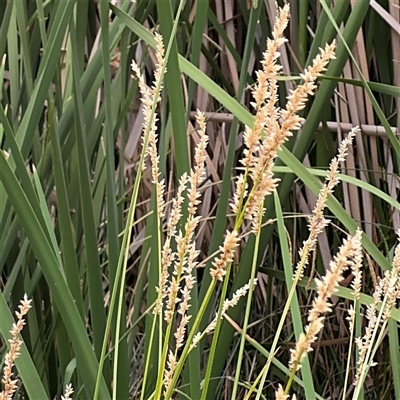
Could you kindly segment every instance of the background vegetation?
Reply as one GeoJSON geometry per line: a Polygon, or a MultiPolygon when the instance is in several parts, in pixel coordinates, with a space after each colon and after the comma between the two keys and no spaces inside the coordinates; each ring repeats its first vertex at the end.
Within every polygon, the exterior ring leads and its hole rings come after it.
{"type": "MultiPolygon", "coordinates": [[[[198,134],[194,127],[195,109],[205,112],[210,140],[199,213],[202,218],[195,238],[203,267],[197,270],[197,282],[192,292],[191,311],[196,316],[210,281],[211,256],[217,251],[227,228],[235,222],[227,205],[242,148],[244,125],[252,125],[249,86],[253,85],[277,9],[273,1],[173,1],[18,0],[0,2],[0,78],[3,83],[0,95],[0,193],[0,333],[7,340],[12,323],[12,311],[27,292],[32,304],[23,333],[24,345],[16,364],[22,386],[13,398],[45,399],[59,396],[71,381],[76,399],[93,398],[96,387],[102,399],[148,398],[153,391],[159,370],[150,367],[146,372],[146,393],[142,389],[158,282],[156,204],[149,168],[138,183],[143,118],[137,82],[132,76],[131,61],[135,60],[145,72],[149,85],[155,65],[153,32],[162,33],[166,46],[171,43],[158,122],[160,170],[166,180],[167,202],[175,197],[178,177],[189,171],[198,134]],[[98,366],[109,314],[111,331],[102,377],[97,381],[98,366]],[[124,299],[110,311],[110,300],[124,299]],[[118,351],[114,353],[115,335],[120,335],[118,351]],[[132,226],[127,222],[133,205],[132,226]]],[[[305,123],[280,152],[275,172],[281,180],[276,196],[268,196],[258,248],[258,282],[251,309],[245,313],[245,296],[222,322],[208,385],[208,399],[231,398],[240,338],[237,327],[242,325],[245,314],[249,320],[237,398],[241,400],[264,366],[286,302],[291,277],[282,260],[296,260],[298,251],[308,234],[306,216],[310,214],[329,163],[346,133],[355,125],[362,126],[343,168],[342,183],[328,202],[328,216],[332,223],[319,237],[318,252],[297,288],[297,296],[278,340],[278,347],[261,395],[272,399],[278,383],[286,382],[289,351],[296,342],[297,328],[303,329],[315,290],[314,275],[324,275],[346,232],[355,233],[357,225],[363,230],[364,264],[361,305],[371,304],[377,277],[390,268],[396,242],[395,229],[400,228],[400,148],[398,128],[400,124],[400,9],[396,1],[291,1],[291,19],[285,34],[289,41],[281,49],[282,74],[279,87],[280,105],[284,108],[288,92],[300,82],[299,74],[326,43],[338,38],[336,57],[319,83],[317,94],[303,113],[305,123]]],[[[301,398],[342,398],[350,334],[345,320],[352,295],[349,286],[352,276],[349,272],[334,300],[334,306],[293,390],[301,398]]],[[[376,355],[376,363],[366,381],[361,399],[400,399],[399,308],[391,313],[385,338],[376,355]]],[[[178,388],[180,398],[199,399],[212,341],[207,337],[188,358],[178,388]]],[[[254,236],[246,235],[232,266],[228,297],[249,281],[255,245],[254,236]]],[[[218,285],[203,319],[202,328],[215,316],[221,289],[218,285]]],[[[153,345],[149,360],[156,366],[157,350],[153,345]]],[[[7,351],[4,341],[0,353],[7,351]]]]}

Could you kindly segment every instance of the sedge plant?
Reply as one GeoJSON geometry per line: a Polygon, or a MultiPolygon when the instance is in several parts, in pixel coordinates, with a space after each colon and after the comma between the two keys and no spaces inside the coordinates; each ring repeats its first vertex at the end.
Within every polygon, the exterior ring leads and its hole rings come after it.
{"type": "MultiPolygon", "coordinates": [[[[207,348],[207,360],[202,377],[201,400],[214,396],[210,391],[213,364],[218,355],[218,343],[224,319],[234,324],[228,312],[247,296],[243,325],[237,328],[241,336],[230,399],[249,399],[254,393],[257,399],[262,398],[266,380],[272,364],[276,359],[280,334],[289,315],[290,305],[311,258],[315,257],[319,236],[330,222],[323,216],[328,200],[338,183],[339,164],[345,161],[349,148],[360,129],[354,128],[340,144],[338,154],[332,161],[309,222],[309,236],[303,243],[294,267],[284,309],[263,367],[254,381],[247,385],[247,394],[241,397],[239,391],[246,344],[256,342],[247,335],[254,289],[258,283],[257,264],[266,198],[276,192],[279,181],[274,174],[275,163],[283,146],[302,125],[301,113],[309,99],[317,91],[317,80],[335,57],[336,42],[325,45],[306,69],[302,72],[300,84],[288,93],[285,107],[279,107],[280,50],[287,40],[284,35],[290,12],[288,4],[278,10],[271,37],[262,56],[261,69],[256,72],[256,81],[251,93],[254,118],[244,129],[243,140],[244,149],[239,159],[239,172],[232,185],[230,208],[233,218],[233,224],[227,224],[224,238],[212,260],[211,279],[199,308],[194,313],[191,300],[199,282],[197,270],[205,265],[196,237],[201,228],[202,217],[200,211],[205,180],[207,175],[208,146],[207,121],[204,113],[198,109],[195,118],[198,138],[193,155],[193,168],[176,179],[178,183],[171,202],[167,201],[167,179],[161,172],[156,108],[163,105],[163,82],[168,62],[162,36],[155,33],[156,48],[153,81],[149,86],[137,62],[132,62],[132,72],[138,84],[144,117],[140,169],[134,189],[135,206],[142,174],[149,164],[155,202],[154,213],[158,247],[160,251],[157,255],[158,285],[147,289],[156,293],[156,300],[150,309],[152,313],[149,346],[143,357],[143,368],[141,372],[140,399],[172,399],[183,393],[181,383],[184,369],[190,354],[198,347],[207,348]],[[255,237],[255,249],[252,259],[250,280],[228,296],[235,263],[240,257],[241,244],[249,236],[255,237]],[[204,320],[216,294],[216,312],[208,321],[204,320]],[[150,382],[148,378],[152,369],[157,371],[157,382],[150,382]],[[156,348],[156,365],[152,365],[156,348]]],[[[345,239],[327,269],[325,276],[315,281],[315,295],[307,319],[307,325],[291,350],[286,381],[279,384],[275,393],[275,399],[289,399],[294,383],[298,382],[303,360],[310,353],[324,326],[326,316],[332,309],[331,302],[345,271],[350,268],[355,276],[352,285],[354,302],[349,311],[350,354],[357,350],[356,372],[352,374],[350,356],[348,360],[343,393],[343,399],[351,393],[353,399],[358,399],[369,370],[374,364],[374,356],[383,339],[390,316],[400,295],[400,246],[395,247],[392,267],[377,283],[372,304],[367,308],[365,333],[361,338],[355,335],[355,319],[360,317],[360,296],[362,280],[363,232],[358,229],[345,239]]],[[[18,387],[12,371],[22,343],[18,337],[31,301],[25,297],[17,314],[18,322],[13,326],[9,349],[5,358],[0,399],[12,399],[18,387]]],[[[110,312],[101,354],[94,394],[95,399],[101,398],[100,386],[112,317],[110,312]]],[[[120,285],[118,312],[121,316],[125,278],[118,275],[115,286],[120,285]]],[[[128,253],[129,225],[124,239],[123,276],[128,253]]],[[[72,385],[67,385],[62,400],[72,399],[72,385]]],[[[120,330],[116,329],[115,358],[118,352],[120,330]]],[[[133,222],[134,206],[129,212],[128,223],[133,222]]],[[[114,380],[118,372],[118,363],[114,358],[114,380]]],[[[114,307],[117,293],[116,289],[110,304],[114,307]]],[[[115,399],[117,391],[114,385],[112,391],[115,399]]]]}

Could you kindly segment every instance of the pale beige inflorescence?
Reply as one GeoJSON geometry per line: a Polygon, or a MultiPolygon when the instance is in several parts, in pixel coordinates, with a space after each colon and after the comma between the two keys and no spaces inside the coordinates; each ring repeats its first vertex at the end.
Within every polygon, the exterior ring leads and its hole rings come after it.
{"type": "Polygon", "coordinates": [[[214,279],[222,281],[226,273],[226,268],[227,264],[233,261],[234,254],[237,247],[239,243],[238,232],[234,230],[233,232],[227,231],[224,241],[223,246],[220,247],[220,255],[214,260],[212,264],[214,268],[211,269],[211,275],[214,279]]]}
{"type": "Polygon", "coordinates": [[[284,389],[281,384],[280,386],[279,384],[278,388],[275,393],[275,400],[296,400],[296,395],[291,396],[286,394],[285,393],[284,389]]]}
{"type": "MultiPolygon", "coordinates": [[[[176,253],[168,259],[169,265],[164,260],[162,267],[163,273],[161,277],[160,286],[165,288],[165,295],[167,299],[165,310],[165,319],[167,323],[171,323],[175,310],[175,306],[179,303],[177,312],[180,317],[174,335],[176,342],[175,353],[170,351],[168,355],[167,367],[164,373],[164,385],[167,390],[177,363],[177,350],[183,346],[187,327],[191,317],[189,313],[191,292],[196,282],[194,272],[198,264],[197,259],[199,252],[195,245],[195,231],[202,217],[196,215],[201,196],[200,187],[206,174],[205,164],[207,155],[208,136],[206,134],[206,123],[203,113],[198,111],[196,118],[199,128],[198,132],[200,139],[196,146],[194,159],[195,164],[189,176],[184,175],[180,182],[180,186],[167,227],[167,239],[174,237],[177,247],[176,253]],[[183,232],[176,233],[176,226],[180,219],[183,200],[182,193],[188,184],[188,215],[183,232]],[[167,272],[173,259],[173,272],[169,282],[167,272]]],[[[164,248],[166,255],[168,249],[164,248]]]]}
{"type": "MultiPolygon", "coordinates": [[[[152,182],[155,186],[156,190],[157,204],[157,217],[161,219],[165,216],[165,181],[159,179],[160,174],[159,165],[159,157],[157,149],[157,116],[153,109],[154,105],[161,101],[161,93],[163,86],[162,72],[165,72],[164,47],[162,36],[156,32],[155,36],[156,44],[156,64],[154,74],[154,80],[151,88],[146,84],[138,66],[135,61],[132,61],[132,70],[139,81],[139,86],[143,108],[143,114],[144,118],[143,127],[143,144],[146,156],[150,157],[152,182]]],[[[171,250],[171,242],[172,238],[175,234],[175,228],[181,216],[181,209],[183,198],[182,193],[185,192],[187,180],[185,175],[181,179],[178,191],[178,195],[173,204],[170,221],[167,231],[167,238],[162,248],[161,261],[162,265],[157,289],[158,295],[156,305],[153,311],[156,314],[161,314],[163,300],[167,295],[166,284],[167,286],[168,268],[173,262],[176,257],[176,253],[171,250]]]]}
{"type": "Polygon", "coordinates": [[[373,303],[367,306],[366,315],[368,322],[367,326],[366,326],[364,335],[361,337],[357,337],[355,340],[358,350],[357,369],[354,380],[354,385],[355,387],[358,383],[362,369],[365,364],[366,358],[368,351],[373,345],[373,336],[374,330],[377,326],[378,322],[378,304],[380,303],[383,292],[383,287],[384,281],[381,279],[379,283],[376,287],[373,294],[373,303]]]}
{"type": "Polygon", "coordinates": [[[73,398],[71,397],[74,391],[73,392],[72,384],[67,384],[65,390],[64,395],[61,396],[61,399],[64,400],[69,400],[73,398]]]}
{"type": "Polygon", "coordinates": [[[195,282],[193,271],[197,266],[197,257],[200,251],[196,250],[194,236],[195,230],[200,220],[200,216],[196,216],[198,206],[201,202],[200,200],[201,194],[199,188],[206,174],[205,169],[205,163],[207,155],[206,149],[208,142],[208,137],[206,134],[206,123],[203,113],[197,111],[196,120],[199,126],[198,132],[200,139],[195,150],[195,164],[190,174],[188,196],[189,202],[188,207],[189,217],[185,227],[185,239],[182,244],[178,243],[178,251],[181,260],[184,260],[182,269],[184,282],[181,292],[181,299],[178,312],[181,316],[181,320],[175,333],[176,343],[177,348],[182,347],[187,325],[191,317],[187,313],[190,306],[191,292],[194,286],[195,282]]]}
{"type": "Polygon", "coordinates": [[[339,147],[338,155],[332,159],[327,174],[326,179],[320,191],[308,225],[309,231],[309,238],[304,242],[302,247],[299,251],[299,258],[300,260],[296,268],[296,273],[298,272],[300,277],[302,277],[305,268],[308,264],[309,256],[315,249],[317,241],[319,235],[328,224],[329,222],[324,216],[324,211],[328,197],[332,194],[339,181],[336,174],[340,172],[340,162],[344,162],[346,158],[348,149],[352,142],[357,132],[359,132],[359,128],[355,127],[350,131],[348,135],[341,143],[339,147]]]}
{"type": "Polygon", "coordinates": [[[287,3],[278,13],[272,34],[273,38],[268,40],[266,50],[263,55],[262,68],[257,74],[257,82],[252,93],[254,100],[251,104],[255,110],[253,127],[245,127],[244,140],[245,147],[243,159],[241,161],[245,168],[245,173],[237,178],[236,190],[231,205],[232,210],[236,214],[240,212],[243,206],[245,210],[245,218],[251,222],[253,233],[257,232],[259,227],[260,215],[264,211],[263,206],[264,198],[275,190],[278,182],[272,171],[278,151],[291,135],[293,130],[298,130],[301,126],[302,119],[298,114],[305,106],[308,96],[314,94],[316,87],[316,80],[326,68],[330,60],[334,58],[335,42],[322,49],[313,62],[301,75],[303,82],[294,90],[290,92],[285,109],[281,109],[276,106],[278,99],[278,76],[282,67],[277,63],[280,54],[278,50],[287,40],[282,36],[288,22],[289,14],[289,7],[287,3]],[[248,177],[251,177],[251,188],[249,189],[248,177]]]}
{"type": "Polygon", "coordinates": [[[3,389],[0,393],[0,400],[11,400],[17,389],[17,379],[13,379],[13,368],[15,361],[20,356],[20,351],[23,341],[18,338],[25,324],[25,316],[31,307],[31,303],[26,294],[18,307],[20,310],[15,312],[17,318],[17,322],[13,324],[12,328],[10,331],[12,338],[8,340],[10,349],[5,356],[2,380],[3,389]]]}
{"type": "MultiPolygon", "coordinates": [[[[289,19],[289,4],[278,10],[273,30],[272,38],[267,41],[267,47],[263,57],[261,70],[257,72],[257,81],[252,93],[254,100],[251,104],[255,111],[253,127],[246,127],[244,137],[245,150],[241,162],[245,169],[244,173],[238,177],[231,207],[237,218],[234,228],[227,231],[222,245],[212,263],[211,274],[214,282],[223,281],[227,271],[233,261],[240,241],[239,234],[243,218],[250,222],[252,232],[258,234],[264,210],[263,202],[266,196],[274,192],[278,183],[272,171],[278,152],[291,135],[293,130],[299,129],[302,120],[298,114],[304,108],[308,96],[314,94],[316,87],[316,80],[325,69],[329,61],[334,58],[334,43],[325,47],[301,76],[303,81],[296,89],[290,92],[285,109],[277,108],[278,96],[278,78],[282,67],[278,64],[279,48],[287,41],[283,35],[289,19]]],[[[178,351],[183,345],[187,327],[191,317],[189,313],[191,292],[195,284],[194,269],[198,266],[197,259],[199,252],[195,247],[195,234],[200,218],[197,214],[197,209],[200,202],[200,187],[205,175],[206,147],[209,139],[205,133],[206,124],[203,114],[198,111],[197,118],[199,137],[195,153],[195,165],[189,175],[185,175],[181,178],[177,195],[173,200],[160,262],[160,277],[158,287],[158,298],[154,312],[163,317],[169,327],[175,322],[175,350],[168,351],[164,373],[164,387],[168,389],[178,362],[177,357],[178,351]],[[183,230],[177,232],[186,193],[188,201],[188,216],[183,230]]],[[[161,87],[161,72],[164,65],[162,40],[157,36],[157,62],[154,85],[150,88],[145,85],[140,75],[138,67],[133,63],[132,69],[139,78],[139,83],[145,115],[144,130],[149,132],[146,153],[150,158],[152,166],[152,181],[156,186],[158,215],[160,219],[164,217],[166,207],[164,201],[165,182],[160,179],[157,150],[156,119],[152,111],[154,102],[158,102],[160,98],[156,89],[161,87]]],[[[222,317],[227,309],[236,305],[240,298],[246,294],[251,285],[246,285],[237,291],[231,299],[223,303],[222,317]]],[[[214,329],[215,319],[203,333],[196,336],[192,343],[194,347],[200,337],[214,329]]]]}
{"type": "MultiPolygon", "coordinates": [[[[231,299],[226,299],[223,304],[222,308],[221,319],[223,318],[228,309],[236,306],[242,297],[246,296],[251,286],[250,282],[236,290],[231,299]]],[[[191,344],[191,348],[196,347],[199,342],[204,335],[213,332],[215,328],[217,323],[218,313],[217,313],[214,318],[211,322],[206,328],[203,333],[198,333],[195,335],[191,344]]],[[[254,287],[257,283],[257,279],[255,278],[253,282],[254,287]]]]}
{"type": "MultiPolygon", "coordinates": [[[[291,358],[289,364],[289,368],[296,371],[301,368],[301,363],[302,359],[308,352],[312,351],[312,346],[323,327],[325,318],[324,314],[331,311],[331,306],[329,300],[337,289],[339,283],[342,279],[343,271],[349,267],[354,271],[356,278],[353,288],[355,296],[359,296],[361,281],[362,246],[361,243],[362,231],[357,229],[355,236],[344,241],[333,261],[330,264],[330,268],[322,280],[316,280],[317,284],[317,293],[308,317],[308,324],[296,344],[295,348],[291,350],[291,358]]],[[[339,171],[339,163],[345,161],[349,147],[352,143],[354,137],[359,130],[356,126],[341,143],[338,151],[338,155],[332,159],[325,181],[320,191],[308,225],[309,236],[298,253],[300,258],[296,268],[296,278],[302,277],[304,270],[308,263],[309,257],[311,252],[315,251],[318,237],[329,222],[325,218],[323,213],[326,206],[327,199],[339,182],[337,175],[339,171]]],[[[350,311],[350,319],[353,317],[351,309],[350,311]]]]}
{"type": "MultiPolygon", "coordinates": [[[[196,147],[194,159],[195,165],[190,174],[184,174],[180,179],[177,194],[173,199],[170,213],[167,223],[166,236],[161,253],[159,282],[157,287],[158,297],[153,312],[158,315],[163,315],[167,324],[172,324],[176,309],[176,305],[179,303],[177,313],[179,317],[174,335],[176,340],[176,350],[169,352],[165,373],[165,387],[167,387],[176,365],[176,352],[183,345],[186,329],[191,317],[188,312],[190,307],[191,292],[195,283],[195,277],[193,271],[197,266],[197,257],[199,253],[195,247],[195,232],[201,217],[196,216],[201,194],[199,188],[205,176],[205,163],[207,156],[206,148],[208,143],[208,137],[205,132],[206,126],[204,115],[199,111],[196,117],[200,139],[196,147]],[[188,216],[183,231],[176,231],[182,216],[182,206],[185,200],[185,194],[187,194],[188,204],[188,216]],[[177,245],[173,251],[173,243],[177,245]]],[[[145,147],[145,154],[150,157],[152,182],[155,186],[157,199],[157,216],[161,221],[165,215],[165,185],[164,180],[160,180],[159,157],[157,150],[157,117],[153,109],[155,104],[161,100],[162,80],[162,74],[165,70],[164,49],[161,35],[155,34],[157,44],[156,53],[157,62],[154,74],[154,82],[151,87],[147,86],[136,63],[132,61],[132,70],[138,79],[142,102],[144,110],[143,137],[143,143],[145,147]]]]}
{"type": "MultiPolygon", "coordinates": [[[[384,311],[383,318],[386,322],[387,321],[393,308],[395,307],[396,303],[400,298],[400,243],[398,243],[395,249],[394,254],[391,271],[385,271],[385,295],[387,299],[384,311]]],[[[397,233],[398,233],[398,239],[400,242],[400,228],[397,233]]]]}
{"type": "Polygon", "coordinates": [[[171,210],[167,224],[167,233],[162,252],[162,270],[157,291],[161,290],[161,296],[155,308],[154,312],[160,314],[162,310],[162,301],[165,297],[169,296],[164,313],[166,322],[171,321],[173,313],[173,305],[175,304],[175,300],[172,295],[172,294],[177,292],[177,286],[176,277],[177,271],[175,267],[174,274],[171,278],[171,284],[174,285],[174,290],[169,290],[168,286],[169,284],[168,280],[169,274],[168,268],[173,265],[177,257],[177,252],[172,250],[171,246],[171,242],[176,236],[176,227],[182,216],[182,205],[185,199],[183,195],[186,189],[188,181],[188,177],[186,173],[184,173],[179,181],[179,187],[178,185],[177,195],[173,198],[171,210]]]}
{"type": "MultiPolygon", "coordinates": [[[[249,290],[251,285],[250,286],[250,282],[236,290],[231,299],[226,299],[223,304],[222,311],[222,317],[228,310],[228,309],[233,307],[237,305],[241,298],[245,296],[249,290]]],[[[217,314],[214,319],[208,326],[204,332],[208,333],[212,332],[215,328],[217,321],[217,314]]],[[[255,278],[253,282],[254,287],[257,283],[257,279],[255,278]]]]}
{"type": "Polygon", "coordinates": [[[317,338],[319,333],[323,327],[325,317],[324,314],[331,311],[331,305],[329,301],[331,297],[337,289],[342,277],[343,272],[354,263],[354,260],[362,250],[361,241],[361,231],[357,230],[356,235],[345,240],[334,258],[330,264],[330,268],[322,280],[317,280],[317,294],[308,316],[308,324],[296,344],[295,348],[291,350],[291,357],[288,368],[298,370],[301,366],[301,361],[305,354],[312,351],[312,345],[317,338]]]}
{"type": "MultiPolygon", "coordinates": [[[[354,258],[354,263],[350,266],[354,277],[351,284],[351,288],[353,289],[352,295],[353,294],[354,301],[358,301],[360,297],[361,288],[362,282],[362,266],[363,254],[361,248],[354,258]]],[[[348,312],[348,317],[346,318],[349,322],[349,327],[351,333],[354,328],[355,311],[353,305],[350,305],[348,312]]]]}
{"type": "Polygon", "coordinates": [[[135,61],[132,61],[132,70],[138,79],[141,96],[141,100],[144,109],[143,112],[144,119],[143,126],[143,138],[146,154],[150,157],[152,168],[152,182],[156,185],[157,201],[158,214],[161,219],[164,215],[164,210],[165,206],[164,199],[165,185],[164,180],[159,180],[160,173],[159,168],[159,158],[157,150],[157,137],[156,133],[157,127],[157,117],[156,113],[152,111],[153,105],[161,100],[162,82],[162,73],[165,69],[164,64],[164,48],[162,36],[156,33],[155,37],[157,45],[156,48],[156,58],[157,62],[154,74],[154,84],[150,87],[146,85],[139,68],[135,61]],[[146,133],[148,130],[148,143],[146,143],[146,133]]]}
{"type": "Polygon", "coordinates": [[[277,62],[280,55],[278,48],[288,40],[283,37],[283,33],[288,23],[289,13],[289,5],[285,5],[284,9],[280,9],[276,19],[272,35],[273,39],[267,39],[267,49],[263,54],[262,69],[256,72],[257,77],[257,81],[252,92],[254,100],[251,104],[255,110],[255,115],[253,127],[246,126],[244,136],[244,141],[246,148],[244,151],[244,156],[241,162],[245,166],[253,167],[256,163],[255,154],[258,150],[259,146],[259,141],[268,122],[277,120],[277,115],[275,105],[277,101],[277,94],[276,90],[277,82],[277,77],[282,68],[277,62]]]}

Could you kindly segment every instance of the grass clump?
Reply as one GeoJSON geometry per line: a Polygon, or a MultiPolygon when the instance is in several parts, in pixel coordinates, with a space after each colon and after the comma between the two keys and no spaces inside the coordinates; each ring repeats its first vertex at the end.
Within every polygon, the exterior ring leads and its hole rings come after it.
{"type": "MultiPolygon", "coordinates": [[[[5,300],[21,281],[41,310],[33,318],[26,353],[19,359],[35,371],[31,378],[21,367],[21,397],[58,396],[69,400],[74,392],[75,399],[229,399],[360,398],[377,357],[382,362],[397,359],[396,338],[397,305],[400,294],[400,245],[391,241],[385,242],[392,265],[361,230],[362,223],[349,217],[334,198],[344,165],[359,151],[361,130],[353,127],[344,137],[321,185],[285,146],[295,150],[304,137],[292,134],[303,127],[310,97],[314,96],[336,51],[336,39],[326,33],[328,44],[314,45],[311,60],[299,75],[297,87],[282,80],[288,41],[284,34],[289,22],[289,4],[277,9],[250,95],[253,117],[231,98],[224,98],[245,124],[239,142],[234,127],[239,125],[235,114],[229,146],[222,146],[206,104],[199,101],[192,125],[180,101],[172,102],[174,88],[169,85],[182,72],[168,70],[179,62],[189,73],[194,66],[179,57],[176,41],[180,18],[192,18],[182,1],[177,4],[175,21],[166,27],[163,18],[154,36],[129,15],[130,1],[117,7],[100,1],[99,37],[82,47],[79,12],[75,13],[64,41],[71,55],[52,84],[62,86],[60,91],[47,90],[44,132],[37,126],[30,150],[17,129],[20,110],[13,88],[10,92],[11,110],[1,108],[1,138],[5,148],[0,154],[1,190],[8,198],[0,202],[1,224],[15,234],[8,247],[10,268],[4,268],[0,312],[9,313],[5,300]],[[288,180],[280,174],[279,156],[314,192],[317,198],[304,228],[297,212],[290,217],[284,193],[288,180]],[[348,356],[334,364],[341,368],[339,386],[334,374],[319,383],[319,363],[330,362],[329,353],[320,350],[320,343],[340,330],[342,336],[348,335],[348,356]],[[371,278],[363,266],[366,249],[387,270],[377,279],[372,298],[364,293],[371,278]],[[218,195],[218,171],[224,168],[212,159],[227,149],[226,160],[235,159],[221,186],[230,189],[226,211],[218,195]],[[143,53],[132,33],[142,35],[156,50],[149,55],[154,65],[143,69],[139,59],[143,53]],[[193,159],[193,166],[184,165],[174,150],[192,147],[186,132],[177,132],[177,126],[187,126],[193,140],[193,154],[185,154],[183,159],[193,159]],[[135,139],[128,135],[128,112],[133,102],[136,110],[135,139]],[[87,60],[78,57],[85,46],[101,42],[100,50],[87,60]],[[100,65],[105,91],[90,76],[92,65],[100,65]],[[279,243],[264,234],[276,224],[279,243]],[[343,241],[339,229],[352,232],[343,241]],[[120,49],[111,35],[121,35],[120,49]],[[337,216],[345,230],[331,223],[337,216]],[[390,344],[390,356],[378,352],[386,347],[390,344]],[[346,315],[349,326],[335,321],[346,315]],[[341,286],[348,275],[350,288],[341,286]],[[276,268],[264,267],[267,258],[276,268]],[[51,193],[53,200],[49,205],[46,200],[51,193]]],[[[23,297],[3,366],[3,390],[0,399],[12,399],[19,389],[11,371],[22,344],[19,337],[31,300],[23,297]]],[[[228,95],[198,72],[205,87],[222,98],[228,95]]],[[[40,24],[36,33],[46,43],[43,7],[36,9],[40,24]]],[[[336,138],[321,158],[328,161],[336,152],[336,138]]],[[[249,21],[258,20],[261,4],[254,2],[249,21]]],[[[375,193],[396,208],[396,203],[376,188],[375,193]]],[[[57,23],[69,9],[54,9],[57,23]]],[[[300,202],[308,194],[302,186],[297,192],[300,202]]],[[[141,15],[148,15],[144,2],[137,5],[141,15]]],[[[166,20],[170,10],[156,2],[166,20]]],[[[31,81],[26,84],[33,97],[37,94],[31,81]]],[[[188,98],[193,97],[194,86],[188,85],[188,98]]],[[[48,36],[53,49],[58,36],[48,36]]],[[[244,59],[241,73],[248,78],[244,59]]],[[[393,377],[393,391],[400,384],[393,377]]],[[[11,25],[9,44],[16,25],[11,25]]],[[[210,21],[216,21],[210,8],[210,21]]],[[[9,71],[12,82],[17,76],[9,71]]],[[[238,87],[246,87],[242,78],[238,87]]]]}

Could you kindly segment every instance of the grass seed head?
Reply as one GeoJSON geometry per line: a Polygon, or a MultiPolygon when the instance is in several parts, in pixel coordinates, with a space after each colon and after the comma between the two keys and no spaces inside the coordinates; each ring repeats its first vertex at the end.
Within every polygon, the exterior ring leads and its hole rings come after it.
{"type": "Polygon", "coordinates": [[[13,394],[16,392],[18,380],[13,379],[13,368],[15,361],[20,355],[20,351],[23,341],[18,338],[25,324],[24,318],[31,307],[31,303],[26,294],[18,307],[19,311],[14,312],[17,318],[17,322],[12,324],[12,328],[10,331],[12,338],[8,340],[9,344],[9,350],[5,356],[2,379],[3,389],[0,393],[0,400],[12,399],[13,394]]]}

